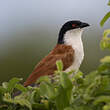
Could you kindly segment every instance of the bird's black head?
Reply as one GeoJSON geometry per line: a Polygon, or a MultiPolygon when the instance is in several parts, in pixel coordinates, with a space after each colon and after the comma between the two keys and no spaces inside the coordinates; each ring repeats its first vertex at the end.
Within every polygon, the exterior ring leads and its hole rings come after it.
{"type": "Polygon", "coordinates": [[[76,20],[72,21],[69,21],[64,24],[61,29],[59,33],[58,44],[63,44],[64,42],[63,38],[65,33],[70,30],[76,29],[79,28],[83,28],[89,26],[89,24],[76,20]]]}

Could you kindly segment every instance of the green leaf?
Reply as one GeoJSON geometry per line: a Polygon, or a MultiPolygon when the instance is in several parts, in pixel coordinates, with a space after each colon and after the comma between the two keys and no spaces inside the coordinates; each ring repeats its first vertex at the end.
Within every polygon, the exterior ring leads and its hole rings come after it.
{"type": "Polygon", "coordinates": [[[106,21],[107,21],[110,16],[110,12],[108,12],[103,18],[100,23],[100,26],[103,26],[106,21]]]}
{"type": "Polygon", "coordinates": [[[67,71],[68,75],[72,75],[75,71],[74,70],[70,70],[68,73],[67,71]]]}
{"type": "Polygon", "coordinates": [[[35,82],[37,83],[46,82],[50,83],[51,81],[49,77],[47,76],[42,76],[35,82]]]}
{"type": "Polygon", "coordinates": [[[103,36],[103,37],[100,43],[100,47],[103,49],[110,49],[110,38],[108,36],[110,33],[110,29],[108,29],[104,31],[103,36]]]}
{"type": "Polygon", "coordinates": [[[63,69],[63,64],[61,60],[57,60],[59,61],[56,61],[57,69],[58,71],[62,71],[63,69]]]}
{"type": "Polygon", "coordinates": [[[79,71],[74,75],[73,79],[74,78],[78,85],[79,84],[83,84],[83,73],[80,71],[79,71]]]}
{"type": "Polygon", "coordinates": [[[55,103],[56,101],[56,106],[58,110],[64,110],[64,108],[68,107],[71,100],[71,91],[69,89],[65,89],[61,86],[59,86],[58,90],[58,94],[56,98],[56,99],[55,103]]]}
{"type": "Polygon", "coordinates": [[[8,87],[8,82],[3,82],[2,85],[3,88],[7,89],[8,87]]]}
{"type": "Polygon", "coordinates": [[[110,33],[110,29],[106,29],[106,31],[105,29],[103,34],[104,38],[108,37],[108,36],[110,33]]]}
{"type": "Polygon", "coordinates": [[[49,99],[51,99],[55,97],[55,91],[53,85],[49,84],[51,83],[42,82],[40,85],[40,91],[41,95],[47,97],[49,99]]]}
{"type": "Polygon", "coordinates": [[[105,56],[104,58],[99,61],[102,63],[110,63],[110,56],[105,56]]]}
{"type": "Polygon", "coordinates": [[[27,92],[29,90],[27,88],[20,84],[16,84],[15,87],[17,89],[23,92],[27,92]]]}
{"type": "Polygon", "coordinates": [[[72,82],[69,78],[67,74],[68,73],[62,72],[60,74],[60,82],[63,87],[64,88],[68,88],[72,89],[73,85],[72,86],[72,82]]]}
{"type": "Polygon", "coordinates": [[[83,78],[83,73],[80,71],[78,71],[74,76],[74,78],[78,79],[79,78],[83,78]]]}
{"type": "Polygon", "coordinates": [[[72,99],[72,89],[73,87],[71,79],[70,79],[68,74],[64,72],[60,72],[60,84],[61,84],[58,88],[56,100],[56,105],[58,110],[64,110],[65,107],[68,107],[72,99]]]}
{"type": "Polygon", "coordinates": [[[31,103],[32,104],[33,104],[39,101],[40,97],[38,93],[38,91],[37,93],[35,89],[31,94],[29,99],[31,103]]]}
{"type": "Polygon", "coordinates": [[[108,63],[102,63],[98,68],[98,72],[101,72],[99,73],[104,72],[105,72],[105,73],[110,71],[110,63],[106,62],[108,63]]]}
{"type": "Polygon", "coordinates": [[[41,97],[42,93],[41,95],[40,88],[37,88],[33,91],[32,92],[29,99],[32,104],[35,103],[39,103],[42,98],[41,97]]]}
{"type": "Polygon", "coordinates": [[[21,78],[12,78],[8,83],[7,91],[10,92],[12,92],[16,84],[22,80],[21,78]]]}
{"type": "Polygon", "coordinates": [[[106,104],[103,108],[103,110],[110,110],[110,103],[108,104],[106,104]]]}
{"type": "Polygon", "coordinates": [[[0,93],[4,94],[6,91],[6,89],[4,87],[0,86],[0,93]]]}
{"type": "Polygon", "coordinates": [[[108,103],[110,103],[110,96],[100,96],[96,98],[96,100],[92,103],[95,105],[96,105],[103,102],[108,103]]]}

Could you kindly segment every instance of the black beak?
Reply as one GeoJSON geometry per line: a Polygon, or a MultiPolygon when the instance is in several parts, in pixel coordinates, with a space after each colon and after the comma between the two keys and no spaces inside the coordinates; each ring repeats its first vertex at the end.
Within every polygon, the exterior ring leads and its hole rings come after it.
{"type": "Polygon", "coordinates": [[[80,28],[82,28],[90,26],[88,23],[81,23],[80,28]]]}

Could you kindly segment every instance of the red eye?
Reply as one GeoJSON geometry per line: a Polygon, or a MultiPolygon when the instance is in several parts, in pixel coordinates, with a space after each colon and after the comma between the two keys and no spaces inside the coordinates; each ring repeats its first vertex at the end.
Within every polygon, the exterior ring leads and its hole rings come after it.
{"type": "Polygon", "coordinates": [[[76,25],[77,24],[72,24],[72,27],[75,27],[76,25]]]}

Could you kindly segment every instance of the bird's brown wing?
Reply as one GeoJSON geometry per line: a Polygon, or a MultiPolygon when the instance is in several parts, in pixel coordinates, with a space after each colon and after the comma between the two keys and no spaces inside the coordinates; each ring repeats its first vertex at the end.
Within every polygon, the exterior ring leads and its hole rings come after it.
{"type": "Polygon", "coordinates": [[[72,47],[70,46],[68,46],[64,44],[58,44],[49,54],[49,55],[44,58],[44,59],[40,61],[38,65],[36,66],[34,70],[31,74],[27,79],[25,83],[24,81],[24,86],[27,86],[33,84],[40,76],[49,75],[53,74],[56,69],[57,69],[56,66],[56,61],[58,60],[62,60],[64,68],[64,70],[68,68],[68,67],[72,65],[74,58],[74,51],[72,47]]]}

